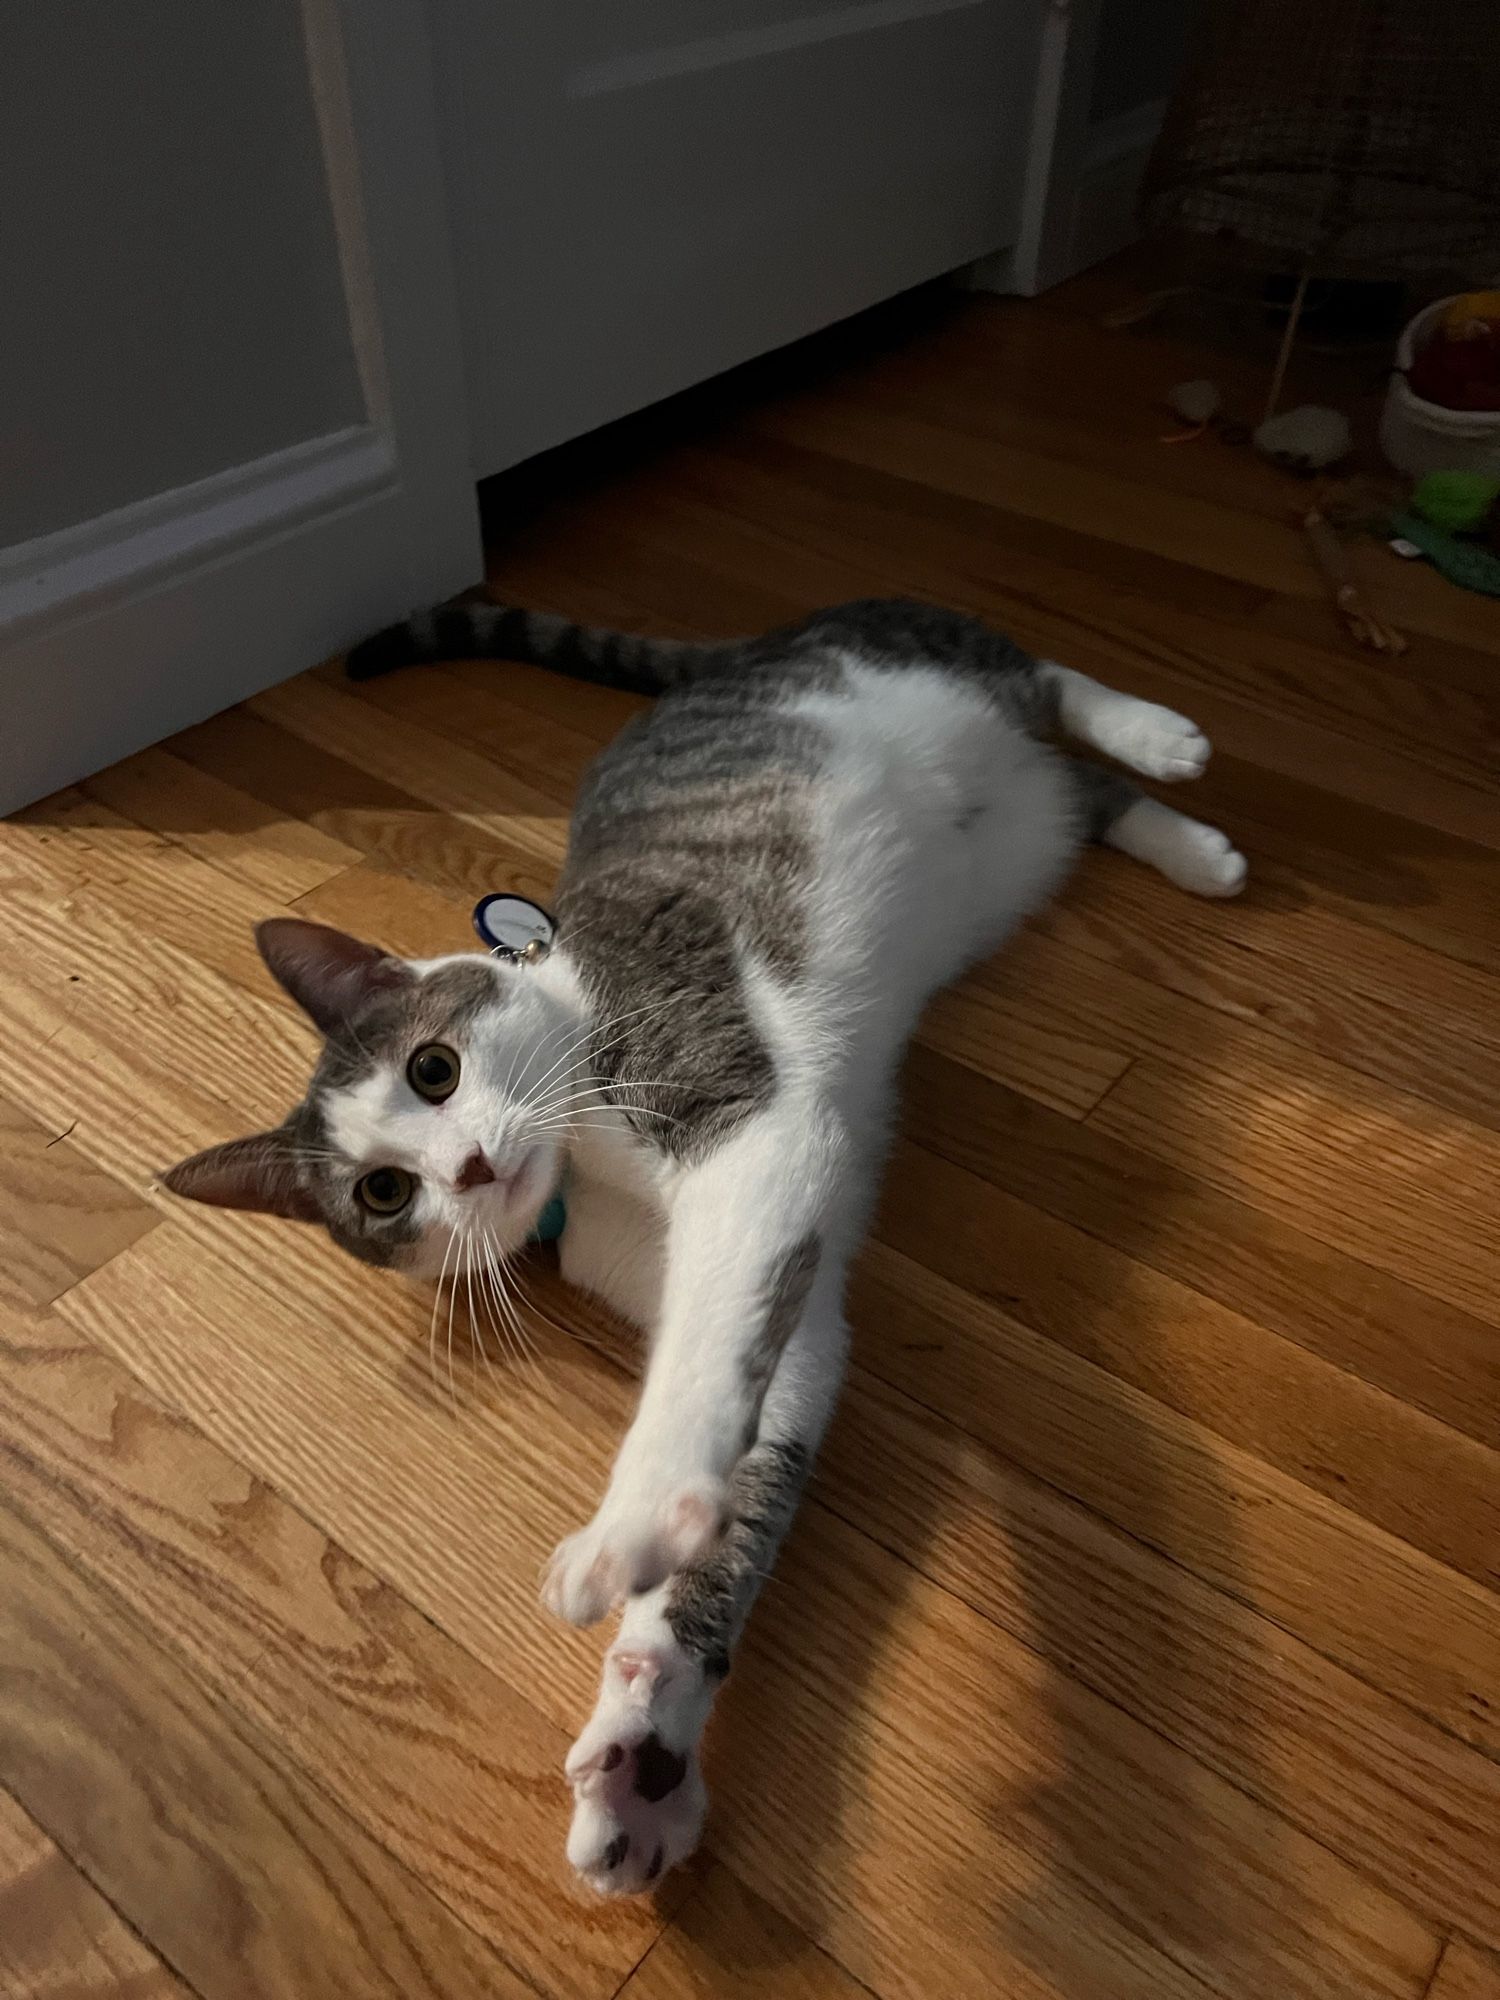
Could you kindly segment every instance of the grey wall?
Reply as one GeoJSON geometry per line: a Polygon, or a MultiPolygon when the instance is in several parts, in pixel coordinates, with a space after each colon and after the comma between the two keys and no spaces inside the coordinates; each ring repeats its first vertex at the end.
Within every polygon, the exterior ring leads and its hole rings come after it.
{"type": "Polygon", "coordinates": [[[1103,0],[1091,108],[1092,123],[1110,118],[1171,93],[1197,0],[1103,0]]]}
{"type": "Polygon", "coordinates": [[[0,139],[0,546],[26,540],[361,418],[364,409],[338,276],[337,254],[295,0],[12,0],[0,28],[5,110],[0,139]]]}

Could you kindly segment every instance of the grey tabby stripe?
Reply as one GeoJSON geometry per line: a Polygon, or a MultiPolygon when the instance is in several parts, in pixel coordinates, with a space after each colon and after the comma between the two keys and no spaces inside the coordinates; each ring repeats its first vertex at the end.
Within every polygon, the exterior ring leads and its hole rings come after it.
{"type": "Polygon", "coordinates": [[[684,1649],[699,1660],[707,1677],[722,1678],[729,1670],[731,1651],[795,1512],[808,1472],[808,1454],[798,1442],[759,1442],[740,1459],[730,1484],[730,1525],[712,1555],[672,1578],[665,1614],[673,1634],[684,1649]]]}
{"type": "Polygon", "coordinates": [[[362,641],[349,653],[345,667],[351,679],[366,680],[406,666],[439,661],[476,658],[510,659],[544,666],[571,676],[633,692],[653,695],[734,658],[739,642],[714,646],[611,632],[579,626],[562,617],[475,600],[449,604],[419,613],[362,641]]]}
{"type": "Polygon", "coordinates": [[[758,1418],[761,1403],[781,1355],[802,1314],[817,1265],[821,1240],[812,1232],[782,1257],[763,1293],[764,1317],[760,1333],[744,1362],[745,1381],[753,1401],[753,1417],[758,1418]]]}

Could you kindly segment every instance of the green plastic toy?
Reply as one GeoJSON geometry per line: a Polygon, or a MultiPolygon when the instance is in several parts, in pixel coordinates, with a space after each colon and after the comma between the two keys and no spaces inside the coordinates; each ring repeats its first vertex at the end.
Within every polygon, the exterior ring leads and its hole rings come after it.
{"type": "Polygon", "coordinates": [[[1437,527],[1450,533],[1470,533],[1480,529],[1500,493],[1500,476],[1467,470],[1431,472],[1420,480],[1413,492],[1409,510],[1437,527]]]}

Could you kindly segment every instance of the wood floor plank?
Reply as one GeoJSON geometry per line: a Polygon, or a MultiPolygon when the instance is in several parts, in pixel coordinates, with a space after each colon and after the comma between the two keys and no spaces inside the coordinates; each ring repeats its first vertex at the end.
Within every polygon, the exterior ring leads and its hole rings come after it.
{"type": "Polygon", "coordinates": [[[1190,1288],[1494,1449],[1500,1449],[1500,1349],[1493,1326],[1340,1251],[1294,1227],[1074,1118],[1066,1118],[918,1043],[908,1057],[903,1077],[908,1129],[924,1147],[1190,1288]]]}
{"type": "Polygon", "coordinates": [[[557,1837],[564,1735],[281,1499],[59,1320],[0,1323],[0,1451],[8,1496],[89,1581],[131,1603],[152,1605],[154,1631],[184,1660],[207,1696],[266,1732],[334,1804],[506,1957],[517,1974],[505,1988],[587,1998],[612,1993],[660,1927],[648,1904],[600,1906],[590,1919],[581,1914],[557,1837]]]}
{"type": "MultiPolygon", "coordinates": [[[[1269,1619],[1364,1680],[1493,1755],[1500,1751],[1500,1598],[1176,1412],[980,1297],[880,1244],[869,1250],[851,1295],[855,1323],[869,1329],[861,1351],[867,1367],[920,1404],[1269,1619]]],[[[947,1218],[951,1204],[940,1198],[934,1212],[947,1218]]],[[[141,1253],[134,1249],[110,1269],[120,1269],[141,1253]]]]}
{"type": "MultiPolygon", "coordinates": [[[[758,519],[704,504],[666,481],[590,496],[578,509],[595,561],[633,584],[653,607],[692,605],[710,629],[759,630],[849,597],[903,593],[941,599],[985,616],[1040,656],[1056,657],[1136,694],[1192,712],[1224,751],[1254,762],[1270,781],[1312,779],[1357,807],[1407,814],[1414,823],[1493,851],[1500,845],[1491,774],[1480,745],[1495,732],[1492,713],[1466,695],[1452,698],[1471,726],[1433,719],[1418,738],[1409,724],[1418,697],[1403,677],[1391,676],[1380,729],[1332,702],[1328,684],[1349,671],[1332,652],[1333,672],[1320,671],[1317,652],[1295,700],[1284,694],[1285,662],[1246,659],[1247,644],[1217,621],[1188,616],[1132,620],[1116,592],[1093,582],[1086,548],[1075,554],[1076,567],[1053,570],[1014,553],[1008,582],[993,581],[1003,557],[968,561],[951,553],[946,563],[924,566],[906,553],[825,529],[812,540],[777,513],[758,519]],[[725,625],[726,606],[739,614],[725,625]]],[[[1008,536],[1006,511],[1022,505],[1002,486],[986,496],[1001,503],[993,527],[993,545],[1003,549],[1008,536]]],[[[890,531],[905,545],[907,514],[890,531]]],[[[1097,528],[1077,541],[1103,541],[1097,528]]]]}
{"type": "Polygon", "coordinates": [[[80,1053],[103,1045],[133,1080],[122,1085],[132,1105],[151,1119],[190,1108],[220,1138],[225,1121],[277,1122],[304,1088],[317,1042],[310,1028],[275,988],[257,956],[245,971],[248,991],[159,937],[143,950],[141,932],[98,891],[84,889],[57,904],[18,898],[11,907],[12,934],[29,954],[25,977],[0,981],[0,1010],[13,1010],[20,1038],[0,1052],[0,1092],[35,1100],[36,1115],[59,1130],[75,1120],[69,1142],[112,1171],[111,1143],[118,1141],[122,1164],[139,1135],[133,1129],[98,1125],[97,1083],[80,1053]],[[48,1061],[38,1066],[32,1052],[45,1040],[48,1061]]]}
{"type": "Polygon", "coordinates": [[[1245,1076],[1230,1062],[1205,1079],[1157,1058],[1142,1058],[1091,1114],[1099,1129],[1200,1176],[1208,1184],[1261,1206],[1331,1244],[1483,1318],[1500,1317],[1500,1249],[1489,1223],[1500,1210],[1500,1135],[1366,1081],[1360,1091],[1334,1091],[1326,1075],[1286,1075],[1283,1088],[1274,1087],[1267,1068],[1245,1076]]]}
{"type": "MultiPolygon", "coordinates": [[[[823,1519],[809,1531],[811,1553],[788,1570],[789,1588],[772,1594],[774,1626],[749,1642],[752,1714],[787,1738],[829,1746],[820,1764],[805,1747],[796,1775],[779,1770],[769,1798],[764,1761],[740,1733],[731,1739],[724,1778],[726,1859],[877,1990],[906,1955],[907,1932],[885,1922],[873,1947],[865,1934],[864,1907],[894,1841],[911,1876],[907,1922],[938,1896],[934,1852],[909,1848],[914,1785],[927,1802],[918,1818],[926,1842],[938,1816],[959,1851],[1018,1885],[1031,1872],[1025,1856],[1047,1856],[1046,1931],[1064,1922],[1099,1980],[1118,1977],[1114,1910],[1169,1963],[1231,1994],[1257,1994],[1266,1965],[1275,1964],[1288,1992],[1332,1993],[1353,1977],[1375,1992],[1417,1993],[1431,1963],[1430,1933],[1317,1846],[1073,1683],[1057,1683],[1034,1657],[843,1526],[823,1519]],[[942,1710],[924,1720],[917,1769],[908,1760],[925,1667],[895,1643],[855,1682],[847,1649],[860,1606],[900,1606],[949,1666],[942,1710]],[[846,1756],[857,1756],[864,1807],[882,1826],[867,1875],[818,1870],[828,1819],[817,1785],[841,1795],[856,1776],[846,1756]],[[1173,1893],[1175,1832],[1191,1814],[1198,1853],[1222,1856],[1221,1913],[1253,1900],[1210,1931],[1173,1893]],[[1157,1836],[1126,1848],[1106,1830],[1120,1815],[1148,1810],[1135,1793],[1143,1769],[1161,1806],[1157,1836]],[[1087,1743],[1090,1787],[1058,1783],[1058,1744],[1087,1743]],[[811,1870],[830,1906],[811,1924],[804,1880],[811,1870]],[[855,1744],[882,1745],[873,1763],[855,1744]],[[1036,1736],[1042,1714],[1062,1718],[1036,1736]]],[[[202,1314],[229,1311],[246,1278],[201,1253],[170,1255],[118,1260],[100,1286],[80,1286],[62,1303],[66,1316],[268,1478],[282,1484],[356,1552],[371,1540],[397,1461],[421,1449],[438,1413],[398,1399],[364,1309],[330,1294],[314,1298],[300,1271],[297,1306],[260,1297],[257,1333],[238,1346],[205,1398],[189,1359],[203,1341],[202,1314]],[[348,1345],[339,1395],[351,1450],[339,1446],[316,1399],[327,1396],[305,1342],[308,1317],[348,1345]],[[139,1337],[140,1298],[155,1301],[151,1341],[139,1337]],[[276,1464],[264,1462],[270,1396],[276,1464]]],[[[388,1579],[516,1685],[538,1684],[530,1657],[550,1658],[548,1696],[565,1693],[553,1642],[530,1605],[538,1552],[497,1535],[462,1492],[486,1491],[488,1513],[531,1525],[605,1460],[629,1393],[616,1372],[573,1364],[588,1401],[572,1402],[560,1378],[570,1452],[528,1464],[527,1412],[519,1396],[494,1437],[460,1405],[443,1428],[442,1471],[431,1465],[409,1503],[409,1532],[422,1557],[410,1567],[386,1528],[377,1535],[388,1579]],[[430,1553],[439,1520],[448,1545],[440,1576],[430,1553]],[[488,1604],[476,1607],[471,1578],[486,1576],[488,1604]]],[[[995,1950],[981,1928],[955,1943],[954,1980],[973,1975],[968,1954],[995,1950]]]]}
{"type": "Polygon", "coordinates": [[[438,666],[415,674],[396,674],[369,684],[362,698],[403,725],[410,723],[475,749],[523,781],[570,808],[584,772],[599,750],[597,738],[575,726],[504,701],[490,674],[461,674],[451,667],[438,666]]]}
{"type": "Polygon", "coordinates": [[[556,872],[515,847],[332,754],[317,743],[284,730],[241,708],[217,716],[172,741],[178,755],[200,767],[230,771],[236,784],[284,812],[294,814],[333,835],[351,851],[351,857],[447,888],[459,904],[476,899],[499,879],[515,884],[518,893],[536,899],[556,872]]]}
{"type": "MultiPolygon", "coordinates": [[[[137,1375],[324,1524],[338,1520],[345,1547],[373,1550],[393,1585],[514,1685],[530,1688],[563,1726],[576,1724],[591,1701],[598,1644],[546,1621],[536,1604],[535,1581],[545,1548],[582,1515],[600,1481],[629,1398],[625,1380],[561,1344],[544,1354],[551,1390],[514,1381],[500,1407],[489,1401],[495,1385],[457,1361],[451,1406],[441,1361],[435,1386],[419,1348],[396,1374],[376,1297],[355,1305],[345,1270],[330,1255],[327,1285],[308,1295],[305,1269],[282,1301],[261,1298],[254,1335],[227,1348],[210,1382],[195,1365],[210,1323],[228,1309],[225,1286],[266,1285],[266,1274],[215,1264],[200,1230],[191,1256],[172,1260],[171,1289],[161,1291],[161,1270],[118,1271],[107,1295],[76,1287],[62,1307],[137,1375]],[[332,1381],[307,1346],[310,1320],[341,1346],[339,1378],[332,1381]],[[392,1537],[388,1501],[393,1482],[409,1495],[406,1533],[392,1537]],[[141,1345],[141,1299],[150,1292],[154,1325],[181,1333],[141,1345]]],[[[937,1962],[954,1993],[984,1990],[996,1964],[1018,1994],[1039,1996],[1080,1983],[1103,1999],[1200,2000],[1200,1987],[1119,1926],[1069,1878],[1036,1873],[1013,1830],[978,1823],[935,1782],[892,1770],[868,1803],[870,1885],[846,1878],[826,1809],[846,1788],[829,1764],[856,1735],[844,1691],[792,1674],[761,1721],[781,1745],[775,1767],[800,1739],[806,1796],[765,1799],[766,1759],[740,1724],[738,1762],[715,1767],[722,1782],[740,1774],[723,1814],[767,1818],[770,1855],[748,1863],[756,1888],[783,1907],[795,1897],[794,1918],[884,1994],[915,1995],[913,1978],[959,1879],[984,1908],[976,1866],[1026,1892],[1027,1912],[1018,1940],[1003,1939],[981,1915],[946,1941],[937,1962]],[[903,1890],[896,1905],[873,1885],[897,1869],[903,1890]],[[782,1810],[803,1811],[800,1836],[788,1847],[782,1810]]]]}
{"type": "Polygon", "coordinates": [[[65,1128],[53,1132],[0,1096],[0,1304],[42,1306],[155,1225],[155,1212],[120,1182],[99,1170],[69,1142],[65,1128]]]}
{"type": "MultiPolygon", "coordinates": [[[[1205,779],[1194,791],[1193,810],[1227,829],[1250,859],[1256,894],[1273,896],[1293,908],[1308,905],[1331,910],[1491,973],[1500,971],[1500,917],[1493,888],[1496,866],[1493,852],[1458,830],[1437,825],[1429,812],[1404,817],[1385,796],[1378,805],[1335,793],[1320,782],[1320,772],[1344,768],[1343,754],[1336,745],[1314,754],[1293,774],[1270,768],[1256,755],[1271,724],[1260,720],[1239,735],[1231,755],[1222,743],[1205,779]]],[[[1480,825],[1493,832],[1493,807],[1480,807],[1480,825]]]]}
{"type": "Polygon", "coordinates": [[[618,2000],[861,2000],[868,1992],[761,1899],[754,1896],[724,1867],[714,1865],[622,1989],[618,2000]]]}
{"type": "Polygon", "coordinates": [[[7,1668],[6,1729],[0,1733],[0,1780],[193,1990],[227,2000],[304,2000],[309,1990],[359,2000],[488,2000],[529,1990],[423,1887],[287,1765],[277,1743],[210,1698],[113,1594],[81,1579],[63,1553],[13,1508],[0,1512],[0,1637],[7,1668]]]}
{"type": "MultiPolygon", "coordinates": [[[[279,908],[276,901],[183,847],[129,821],[99,801],[75,790],[54,796],[4,824],[5,861],[16,873],[15,889],[57,914],[69,915],[72,898],[81,892],[108,898],[118,919],[130,922],[141,940],[158,939],[212,966],[254,991],[263,985],[264,975],[253,940],[253,925],[279,908]]],[[[87,951],[88,939],[80,926],[77,946],[81,957],[87,951]]]]}
{"type": "Polygon", "coordinates": [[[1461,1941],[1453,1940],[1446,1947],[1429,1990],[1428,2000],[1500,2000],[1500,1961],[1476,1951],[1461,1941]]]}
{"type": "Polygon", "coordinates": [[[1258,883],[1231,908],[1180,896],[1148,871],[1101,859],[1080,869],[1059,901],[1038,920],[1040,930],[1121,970],[1221,1013],[1485,1123],[1500,1123],[1500,979],[1325,909],[1293,906],[1258,883]]]}
{"type": "MultiPolygon", "coordinates": [[[[1438,1928],[1460,1921],[1487,1939],[1500,1938],[1500,1887],[1488,1860],[1500,1839],[1500,1765],[1379,1692],[1131,1532],[1123,1531],[971,1436],[956,1438],[949,1424],[858,1364],[821,1464],[818,1493],[827,1504],[1037,1651],[1335,1851],[1438,1928]]],[[[1144,1532],[1170,1536],[1170,1489],[1163,1477],[1155,1518],[1137,1511],[1127,1517],[1144,1532]]],[[[1226,1481],[1219,1506],[1231,1516],[1242,1496],[1226,1481]]],[[[1027,1423],[1024,1401],[1005,1435],[1027,1423]]],[[[1057,1477],[1061,1463],[1042,1457],[1042,1472],[1057,1477]]]]}
{"type": "MultiPolygon", "coordinates": [[[[468,908],[456,901],[446,888],[367,867],[352,869],[303,898],[296,907],[299,915],[362,935],[404,956],[423,957],[472,948],[473,937],[468,908]]],[[[512,876],[498,870],[489,879],[489,890],[527,893],[512,876]]],[[[538,879],[537,899],[546,905],[553,883],[538,879]]]]}
{"type": "Polygon", "coordinates": [[[1302,566],[1294,519],[1271,519],[1145,481],[1146,464],[1136,477],[1063,465],[994,439],[950,429],[892,409],[865,409],[857,396],[834,391],[772,405],[754,416],[753,427],[760,433],[882,472],[889,472],[980,501],[996,499],[1021,512],[1160,557],[1183,561],[1255,588],[1311,597],[1321,591],[1320,579],[1302,566]]]}
{"type": "Polygon", "coordinates": [[[963,992],[948,988],[931,1001],[918,1031],[921,1044],[956,1060],[965,1068],[1017,1090],[1039,1104],[1080,1119],[1093,1109],[1128,1070],[1135,1056],[1131,1050],[1110,1044],[1108,1033],[1086,1032],[1051,1016],[1046,1003],[1038,1004],[1023,990],[1016,1005],[1004,994],[976,988],[963,992]]]}
{"type": "MultiPolygon", "coordinates": [[[[1101,342],[1097,325],[1045,312],[1004,320],[981,301],[976,312],[943,328],[935,341],[897,348],[863,372],[849,372],[842,386],[876,412],[892,406],[942,428],[972,432],[1051,461],[1169,488],[1176,495],[1281,523],[1298,512],[1296,485],[1275,468],[1234,449],[1162,450],[1162,430],[1172,426],[1164,404],[1165,387],[1190,367],[1219,380],[1231,402],[1239,395],[1252,408],[1259,404],[1270,354],[1245,369],[1246,355],[1218,344],[1196,348],[1139,330],[1101,342]]],[[[1486,626],[1426,565],[1394,562],[1380,541],[1354,542],[1350,560],[1371,591],[1390,599],[1404,631],[1421,635],[1420,656],[1435,638],[1470,647],[1488,640],[1491,653],[1500,648],[1500,625],[1486,626]]],[[[1330,356],[1324,397],[1373,418],[1379,413],[1366,395],[1351,396],[1346,366],[1330,356]]],[[[1325,609],[1311,592],[1295,598],[1283,588],[1264,600],[1306,605],[1332,631],[1325,609]]]]}
{"type": "MultiPolygon", "coordinates": [[[[908,1792],[917,1768],[956,1806],[967,1804],[985,1829],[1017,1828],[1032,1864],[1049,1862],[1057,1882],[1075,1875],[1175,1964],[1225,1995],[1421,1991],[1437,1953],[1433,1933],[1352,1871],[1330,1868],[1327,1852],[1208,1773],[1029,1649],[996,1644],[993,1630],[945,1593],[903,1580],[902,1568],[860,1534],[827,1532],[816,1517],[783,1557],[782,1592],[747,1640],[741,1664],[756,1675],[751,1700],[766,1718],[790,1712],[789,1697],[777,1698],[789,1658],[808,1661],[798,1679],[859,1684],[859,1759],[867,1811],[887,1785],[908,1792]],[[905,1614],[884,1633],[860,1630],[893,1594],[905,1614]],[[921,1654],[901,1640],[918,1623],[925,1636],[921,1654]]],[[[716,1850],[755,1887],[781,1878],[769,1849],[787,1836],[750,1809],[743,1776],[731,1770],[725,1796],[733,1802],[716,1850]]],[[[798,1819],[819,1810],[803,1755],[784,1782],[798,1819]]],[[[878,1987],[839,1933],[827,1939],[838,1957],[878,1987]]],[[[873,1895],[875,1870],[859,1869],[873,1895]]]]}
{"type": "Polygon", "coordinates": [[[1500,1454],[1305,1349],[1076,1227],[925,1151],[903,1145],[896,1151],[877,1225],[881,1239],[949,1281],[998,1304],[1022,1322],[1178,1412],[1485,1585],[1500,1581],[1500,1454]]]}
{"type": "MultiPolygon", "coordinates": [[[[1237,1015],[1070,941],[1064,931],[1074,899],[1064,895],[1057,920],[1032,928],[940,997],[946,1026],[967,1007],[1003,1010],[1004,1019],[1030,1012],[1084,1039],[1110,1037],[1131,1056],[1154,1056],[1209,1073],[1220,1067],[1242,1067],[1260,1089],[1275,1090],[1271,1079],[1297,1075],[1305,1087],[1336,1097],[1388,1102],[1394,1090],[1452,1113],[1460,1128],[1476,1122],[1500,1127],[1500,1037],[1482,1010],[1471,1038],[1461,1018],[1408,1045],[1401,1036],[1401,1013],[1380,1009],[1362,1039],[1353,1024],[1340,1036],[1292,1039],[1275,1020],[1256,1012],[1237,1015]]],[[[1080,893],[1107,897],[1112,885],[1128,895],[1136,870],[1102,855],[1081,870],[1080,893]]],[[[1232,951],[1243,934],[1238,908],[1219,923],[1220,949],[1232,951]]],[[[984,1022],[974,1021],[964,1036],[964,1045],[984,1050],[984,1022]]],[[[1158,879],[1147,884],[1161,904],[1172,894],[1158,879]]],[[[1485,977],[1467,972],[1467,981],[1489,985],[1485,977]]]]}
{"type": "MultiPolygon", "coordinates": [[[[1087,1115],[1098,1127],[1172,1161],[1185,1143],[1199,1177],[1230,1192],[1267,1200],[1282,1190],[1281,1212],[1324,1239],[1484,1317],[1500,1306],[1500,1247],[1483,1221],[1500,1207],[1500,1132],[1308,1050],[1292,1050],[1275,1034],[1231,1020],[1120,967],[1108,967],[1059,939],[1032,932],[942,997],[946,1014],[974,1011],[967,1039],[982,1040],[991,1008],[1032,1010],[1038,1020],[1084,1037],[1109,1035],[1140,1059],[1087,1115]]],[[[1481,1094],[1489,1070],[1500,1080],[1500,1065],[1482,1045],[1472,1055],[1481,1094]]]]}
{"type": "Polygon", "coordinates": [[[190,2000],[189,1993],[10,1796],[0,1790],[0,1991],[12,2000],[190,2000]]]}
{"type": "Polygon", "coordinates": [[[566,838],[567,813],[557,801],[521,781],[487,757],[411,723],[395,731],[387,716],[358,696],[309,675],[291,687],[268,690],[248,704],[252,713],[326,748],[378,779],[401,787],[550,867],[560,864],[566,838]]]}
{"type": "Polygon", "coordinates": [[[352,849],[304,820],[268,810],[264,802],[226,782],[222,776],[195,768],[166,748],[150,748],[86,780],[80,790],[127,818],[158,833],[280,902],[288,902],[359,858],[352,849]]]}

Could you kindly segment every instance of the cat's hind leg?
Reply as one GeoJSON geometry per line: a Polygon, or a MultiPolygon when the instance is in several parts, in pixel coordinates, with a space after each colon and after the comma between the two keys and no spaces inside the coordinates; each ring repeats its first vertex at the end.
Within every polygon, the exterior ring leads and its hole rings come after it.
{"type": "Polygon", "coordinates": [[[842,1283],[830,1273],[830,1291],[812,1301],[783,1353],[765,1397],[755,1442],[740,1460],[730,1481],[729,1527],[713,1551],[648,1593],[629,1600],[604,1664],[596,1709],[568,1756],[564,1770],[576,1802],[566,1850],[573,1867],[591,1887],[609,1896],[642,1892],[695,1850],[708,1806],[698,1758],[700,1739],[748,1614],[789,1527],[842,1377],[847,1335],[835,1302],[842,1283]]]}
{"type": "Polygon", "coordinates": [[[1201,775],[1211,756],[1211,744],[1205,734],[1188,718],[1171,709],[1113,689],[1088,676],[1050,661],[1041,661],[1036,670],[1054,702],[1059,725],[1066,734],[1144,776],[1163,782],[1188,781],[1201,775]]]}
{"type": "Polygon", "coordinates": [[[1070,760],[1068,768],[1087,837],[1150,865],[1184,890],[1207,897],[1223,898],[1237,894],[1244,887],[1249,865],[1225,833],[1148,797],[1124,775],[1083,761],[1070,760]]]}

